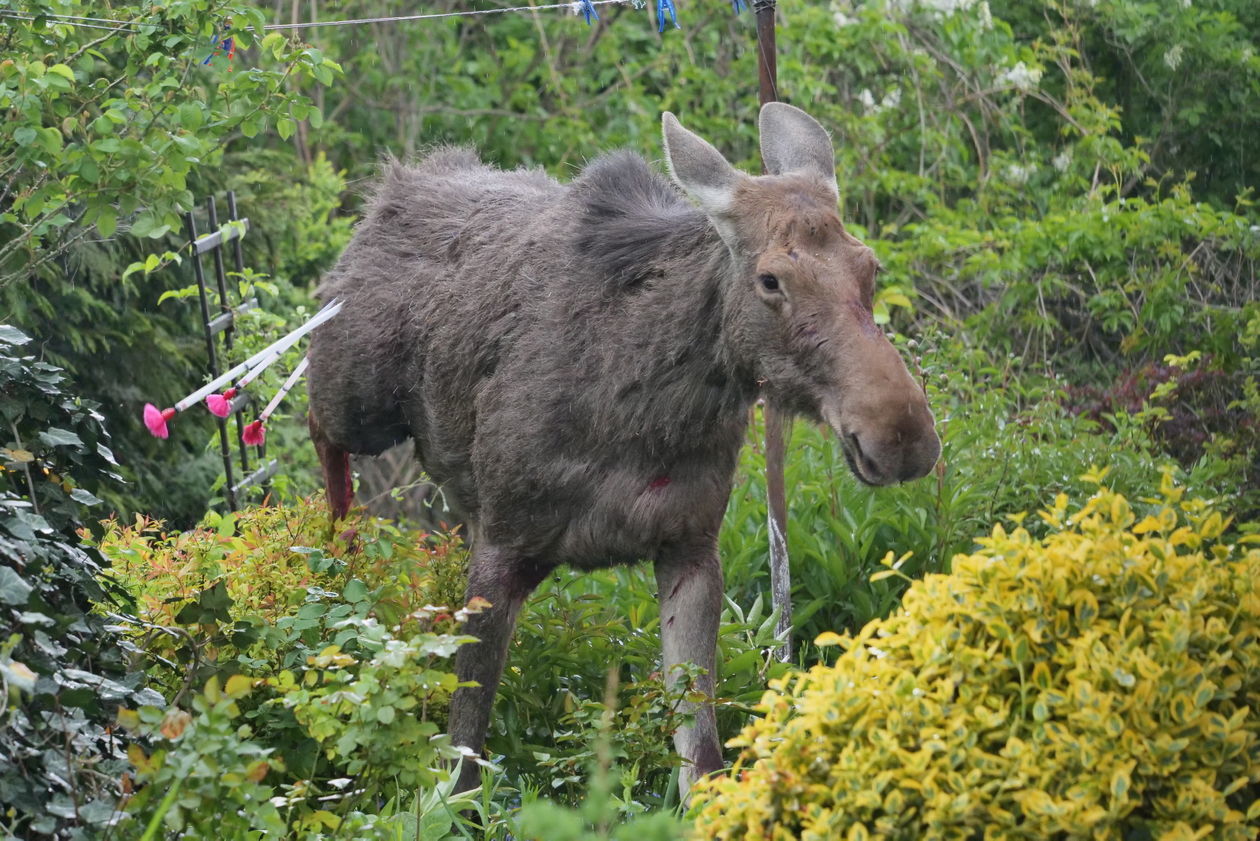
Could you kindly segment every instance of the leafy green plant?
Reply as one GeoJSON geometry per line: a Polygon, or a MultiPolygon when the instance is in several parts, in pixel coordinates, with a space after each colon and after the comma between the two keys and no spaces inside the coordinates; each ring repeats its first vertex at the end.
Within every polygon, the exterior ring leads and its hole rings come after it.
{"type": "MultiPolygon", "coordinates": [[[[559,572],[525,602],[494,709],[487,746],[492,756],[498,756],[509,784],[517,790],[541,790],[564,805],[576,805],[588,785],[594,745],[600,744],[621,767],[619,775],[630,809],[671,804],[676,797],[676,773],[681,760],[674,753],[671,735],[682,719],[679,707],[688,690],[668,689],[662,679],[658,605],[647,566],[578,574],[559,572]],[[609,699],[606,686],[610,666],[617,672],[616,697],[609,699]],[[598,735],[603,717],[611,715],[614,725],[606,738],[598,735]]],[[[785,673],[787,666],[773,660],[775,617],[764,610],[762,598],[752,598],[746,608],[732,601],[723,612],[719,639],[717,697],[719,730],[732,734],[742,727],[769,678],[785,673]]]]}
{"type": "Polygon", "coordinates": [[[108,562],[76,534],[84,509],[100,502],[93,492],[117,478],[108,436],[94,407],[67,393],[64,372],[24,353],[31,340],[15,328],[0,325],[0,459],[0,697],[0,800],[6,807],[0,818],[0,833],[8,837],[70,838],[110,823],[126,763],[120,742],[110,731],[116,707],[126,703],[162,704],[162,697],[144,686],[144,676],[126,663],[116,630],[91,608],[93,603],[125,604],[118,589],[99,579],[108,562]]]}
{"type": "Polygon", "coordinates": [[[304,500],[289,506],[252,508],[234,515],[208,514],[201,528],[177,533],[143,517],[128,526],[108,521],[100,549],[117,564],[115,578],[133,594],[140,617],[118,622],[129,630],[132,648],[173,700],[168,711],[142,707],[124,721],[156,747],[148,756],[133,752],[140,789],[128,812],[134,822],[156,821],[181,837],[216,838],[212,805],[225,798],[239,804],[239,823],[219,827],[225,833],[275,832],[275,826],[304,839],[346,831],[359,837],[390,837],[417,814],[410,808],[376,809],[384,801],[424,806],[425,826],[455,825],[460,805],[435,811],[432,801],[466,803],[451,795],[445,767],[462,757],[441,731],[455,679],[449,662],[457,646],[472,640],[456,633],[468,610],[442,607],[445,597],[462,591],[463,554],[455,537],[408,534],[383,521],[362,517],[341,533],[332,533],[323,503],[304,500]],[[181,793],[168,803],[163,794],[181,779],[181,793]]]}
{"type": "Polygon", "coordinates": [[[0,249],[0,282],[28,274],[63,251],[84,226],[94,226],[102,236],[110,237],[123,219],[133,236],[155,238],[179,227],[178,212],[192,209],[194,198],[187,188],[188,171],[213,157],[220,140],[237,131],[250,138],[272,124],[292,127],[294,119],[319,119],[309,98],[283,86],[290,74],[331,83],[337,64],[278,35],[262,37],[263,14],[248,4],[183,0],[158,6],[120,4],[109,8],[121,31],[104,37],[61,16],[92,13],[87,4],[52,2],[25,3],[5,21],[8,59],[0,63],[0,106],[10,114],[0,135],[0,145],[11,162],[0,217],[5,243],[0,249]],[[274,69],[253,68],[232,74],[225,58],[202,64],[203,54],[215,51],[225,19],[240,50],[261,42],[262,52],[276,63],[274,69]],[[191,85],[202,89],[201,97],[172,97],[169,92],[191,85]]]}
{"type": "Polygon", "coordinates": [[[649,813],[644,805],[635,801],[633,792],[638,775],[636,767],[617,775],[617,759],[626,755],[617,745],[625,739],[619,732],[624,726],[618,719],[631,724],[631,731],[639,730],[634,725],[642,712],[669,717],[669,710],[652,701],[638,704],[639,709],[623,716],[617,708],[618,681],[615,669],[609,672],[597,724],[589,734],[591,751],[584,759],[590,770],[588,786],[578,807],[567,807],[545,799],[534,800],[524,805],[513,823],[513,831],[517,837],[542,841],[585,841],[590,838],[605,841],[671,841],[682,837],[682,824],[669,810],[649,813]],[[621,792],[615,791],[620,782],[621,792]]]}
{"type": "MultiPolygon", "coordinates": [[[[138,516],[129,526],[117,520],[106,521],[98,546],[112,562],[112,576],[136,600],[140,619],[152,630],[141,632],[147,652],[165,657],[195,657],[188,641],[194,641],[204,668],[194,674],[198,685],[221,668],[233,669],[231,652],[246,654],[262,641],[263,649],[278,652],[305,638],[313,648],[321,638],[309,635],[326,600],[344,594],[343,611],[330,618],[346,619],[353,604],[388,627],[413,623],[424,605],[461,603],[464,563],[461,545],[455,536],[414,534],[379,519],[363,517],[343,532],[332,533],[323,501],[310,498],[287,505],[255,507],[235,514],[208,512],[199,528],[172,532],[158,521],[138,516]],[[263,640],[261,629],[294,634],[293,638],[263,640]],[[188,626],[191,636],[172,635],[161,629],[177,625],[188,626]]],[[[281,657],[282,668],[292,665],[281,657]]]]}
{"type": "Polygon", "coordinates": [[[730,776],[701,784],[695,837],[728,839],[919,838],[971,837],[1043,839],[1085,837],[1251,839],[1260,827],[1260,726],[1250,714],[1260,690],[1260,661],[1255,654],[1260,628],[1260,551],[1227,538],[1228,518],[1204,501],[1187,497],[1166,472],[1157,498],[1136,505],[1102,487],[1074,512],[1065,493],[1038,516],[1049,532],[1039,540],[1015,516],[1012,530],[996,525],[976,553],[955,557],[951,574],[931,575],[910,585],[899,612],[850,635],[823,634],[818,643],[843,649],[836,662],[774,683],[762,703],[766,713],[734,742],[744,749],[730,776]]]}

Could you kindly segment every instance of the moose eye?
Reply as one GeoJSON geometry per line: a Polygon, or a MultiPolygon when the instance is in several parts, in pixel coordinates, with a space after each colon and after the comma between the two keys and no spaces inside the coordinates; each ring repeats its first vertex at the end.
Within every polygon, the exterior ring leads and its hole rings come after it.
{"type": "Polygon", "coordinates": [[[761,274],[758,279],[761,286],[766,292],[778,292],[780,289],[780,284],[778,278],[771,274],[761,274]]]}

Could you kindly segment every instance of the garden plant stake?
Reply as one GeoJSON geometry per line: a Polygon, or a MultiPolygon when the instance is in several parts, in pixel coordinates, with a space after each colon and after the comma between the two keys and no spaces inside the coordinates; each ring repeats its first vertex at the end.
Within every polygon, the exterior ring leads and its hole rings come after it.
{"type": "Polygon", "coordinates": [[[146,426],[155,437],[165,439],[169,436],[168,424],[176,414],[194,406],[239,375],[269,366],[302,338],[338,314],[342,306],[341,301],[331,301],[309,320],[288,334],[180,400],[172,407],[159,410],[153,403],[146,403],[143,413],[143,419],[146,426]]]}

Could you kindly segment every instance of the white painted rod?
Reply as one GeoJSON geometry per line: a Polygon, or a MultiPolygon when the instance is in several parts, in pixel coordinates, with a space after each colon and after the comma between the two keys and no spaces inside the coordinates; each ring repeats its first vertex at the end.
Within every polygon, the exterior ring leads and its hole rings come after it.
{"type": "Polygon", "coordinates": [[[177,411],[181,412],[195,405],[242,373],[256,369],[260,370],[270,364],[307,334],[333,317],[340,311],[343,301],[333,301],[324,307],[314,316],[301,326],[179,401],[173,406],[177,411]]]}

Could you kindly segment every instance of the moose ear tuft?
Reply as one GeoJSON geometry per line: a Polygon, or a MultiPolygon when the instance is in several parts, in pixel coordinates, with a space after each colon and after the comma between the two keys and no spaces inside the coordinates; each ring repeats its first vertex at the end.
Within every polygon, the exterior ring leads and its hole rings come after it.
{"type": "Polygon", "coordinates": [[[807,173],[820,179],[838,196],[835,170],[834,149],[830,138],[823,126],[803,110],[784,103],[772,102],[764,105],[760,113],[759,123],[762,157],[769,174],[807,173]]]}

